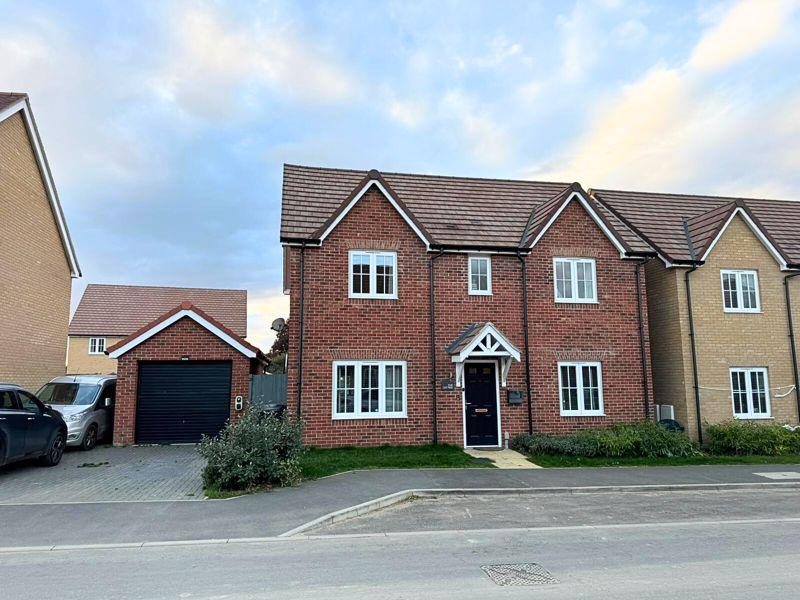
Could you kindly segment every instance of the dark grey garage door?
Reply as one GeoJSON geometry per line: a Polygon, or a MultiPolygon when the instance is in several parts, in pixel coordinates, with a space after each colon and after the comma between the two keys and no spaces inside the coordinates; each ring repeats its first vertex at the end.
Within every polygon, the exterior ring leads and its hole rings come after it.
{"type": "Polygon", "coordinates": [[[139,362],[135,439],[137,443],[174,443],[199,442],[203,434],[216,435],[223,427],[230,414],[231,362],[139,362]]]}

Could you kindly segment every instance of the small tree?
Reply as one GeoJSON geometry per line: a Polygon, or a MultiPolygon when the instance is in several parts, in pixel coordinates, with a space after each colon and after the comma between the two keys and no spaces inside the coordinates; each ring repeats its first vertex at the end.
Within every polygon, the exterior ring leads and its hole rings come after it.
{"type": "Polygon", "coordinates": [[[289,326],[288,319],[285,325],[278,333],[275,340],[270,350],[266,355],[270,362],[267,368],[268,373],[286,373],[286,357],[288,352],[289,338],[289,326]]]}

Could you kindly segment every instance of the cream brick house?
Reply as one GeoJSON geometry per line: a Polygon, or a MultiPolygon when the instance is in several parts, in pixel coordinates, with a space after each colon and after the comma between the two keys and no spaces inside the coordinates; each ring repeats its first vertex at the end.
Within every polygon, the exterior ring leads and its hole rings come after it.
{"type": "Polygon", "coordinates": [[[674,406],[675,416],[693,437],[703,439],[698,426],[734,419],[795,424],[799,423],[798,374],[793,324],[800,323],[799,299],[792,303],[800,288],[800,281],[793,278],[800,273],[800,202],[593,190],[593,195],[658,251],[659,258],[649,261],[646,271],[655,401],[674,406]]]}
{"type": "Polygon", "coordinates": [[[72,279],[81,275],[53,179],[27,95],[0,92],[0,282],[0,381],[13,382],[34,391],[52,377],[64,374],[72,279]]]}
{"type": "Polygon", "coordinates": [[[73,374],[116,373],[116,361],[104,354],[107,349],[183,302],[189,302],[201,308],[243,338],[247,335],[247,294],[245,290],[235,290],[196,288],[89,284],[83,294],[69,325],[67,372],[73,374]]]}

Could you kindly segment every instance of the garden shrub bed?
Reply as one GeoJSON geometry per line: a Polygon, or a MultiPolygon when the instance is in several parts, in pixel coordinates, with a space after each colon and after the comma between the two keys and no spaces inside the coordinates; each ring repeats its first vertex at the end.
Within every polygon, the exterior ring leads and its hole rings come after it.
{"type": "Polygon", "coordinates": [[[800,429],[792,431],[778,424],[764,424],[741,421],[731,421],[707,426],[705,431],[707,448],[710,453],[716,455],[758,455],[775,456],[800,454],[800,429]]]}
{"type": "Polygon", "coordinates": [[[511,448],[527,455],[536,455],[588,457],[629,458],[685,457],[699,455],[699,448],[683,433],[669,431],[654,422],[641,422],[616,424],[606,428],[588,429],[569,434],[555,435],[534,433],[515,436],[511,441],[511,448]]]}

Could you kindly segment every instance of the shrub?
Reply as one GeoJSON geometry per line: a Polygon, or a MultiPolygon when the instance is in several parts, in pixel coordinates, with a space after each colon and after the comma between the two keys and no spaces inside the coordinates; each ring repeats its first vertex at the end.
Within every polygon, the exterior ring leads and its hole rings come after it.
{"type": "Polygon", "coordinates": [[[772,456],[788,454],[800,454],[800,431],[791,431],[780,425],[772,424],[760,424],[742,421],[732,421],[706,426],[708,450],[714,454],[753,455],[767,455],[772,456]]]}
{"type": "Polygon", "coordinates": [[[696,445],[683,433],[669,431],[657,424],[649,421],[630,423],[616,424],[606,428],[589,429],[570,434],[560,435],[536,434],[530,435],[526,434],[518,435],[511,440],[511,448],[529,455],[542,455],[592,457],[680,457],[689,456],[699,453],[696,445]]]}
{"type": "Polygon", "coordinates": [[[250,411],[238,422],[227,425],[216,438],[204,437],[198,451],[208,462],[201,475],[205,486],[222,490],[242,490],[260,486],[289,486],[297,484],[300,479],[300,460],[303,450],[301,443],[303,424],[287,418],[283,419],[256,411],[250,411]]]}

